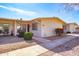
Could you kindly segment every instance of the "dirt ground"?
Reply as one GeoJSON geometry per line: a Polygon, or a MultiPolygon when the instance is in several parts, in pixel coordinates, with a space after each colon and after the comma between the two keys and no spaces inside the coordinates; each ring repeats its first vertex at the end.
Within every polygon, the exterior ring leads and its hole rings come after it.
{"type": "Polygon", "coordinates": [[[8,37],[0,37],[0,53],[8,52],[13,50],[20,49],[26,47],[32,46],[36,44],[34,41],[34,40],[29,41],[25,41],[21,38],[15,37],[10,37],[12,36],[8,37]]]}
{"type": "Polygon", "coordinates": [[[36,43],[35,42],[29,43],[28,43],[24,41],[23,42],[19,42],[10,44],[0,45],[0,53],[8,52],[14,50],[23,48],[35,45],[36,43]]]}

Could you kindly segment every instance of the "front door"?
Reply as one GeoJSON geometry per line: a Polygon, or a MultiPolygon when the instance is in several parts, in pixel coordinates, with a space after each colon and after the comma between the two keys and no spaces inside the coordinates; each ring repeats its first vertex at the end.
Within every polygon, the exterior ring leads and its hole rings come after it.
{"type": "Polygon", "coordinates": [[[30,26],[31,25],[27,24],[27,32],[30,32],[30,26]]]}

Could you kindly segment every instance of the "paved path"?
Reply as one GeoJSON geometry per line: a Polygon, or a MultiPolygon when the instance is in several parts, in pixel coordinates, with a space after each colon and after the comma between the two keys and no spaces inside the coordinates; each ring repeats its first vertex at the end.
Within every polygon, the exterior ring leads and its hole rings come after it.
{"type": "MultiPolygon", "coordinates": [[[[41,41],[43,43],[39,44],[29,47],[25,48],[16,50],[9,52],[1,54],[0,55],[5,55],[12,56],[14,55],[19,56],[20,55],[25,56],[23,55],[30,56],[34,56],[39,55],[46,52],[47,50],[48,52],[50,48],[51,49],[63,44],[63,43],[67,43],[66,42],[71,40],[76,37],[74,36],[68,36],[68,37],[57,40],[53,41],[43,39],[39,38],[35,38],[39,40],[37,41],[41,41]]],[[[57,53],[56,55],[58,55],[57,53]]]]}
{"type": "Polygon", "coordinates": [[[33,56],[38,55],[44,52],[48,51],[48,50],[39,45],[36,45],[29,47],[21,49],[20,49],[13,51],[1,54],[0,55],[4,55],[13,56],[26,56],[24,55],[29,56],[33,56]]]}

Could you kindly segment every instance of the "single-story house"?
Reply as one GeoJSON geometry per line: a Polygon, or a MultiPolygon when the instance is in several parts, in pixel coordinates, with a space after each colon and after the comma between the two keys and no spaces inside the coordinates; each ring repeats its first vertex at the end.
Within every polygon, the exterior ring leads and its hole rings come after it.
{"type": "Polygon", "coordinates": [[[78,24],[74,23],[67,23],[66,26],[66,32],[71,32],[72,33],[77,32],[76,28],[78,27],[78,24]]]}
{"type": "Polygon", "coordinates": [[[55,35],[55,29],[58,28],[63,28],[64,24],[66,24],[64,21],[59,19],[60,18],[54,17],[44,17],[42,18],[37,18],[30,21],[26,21],[22,20],[12,19],[0,18],[0,34],[4,34],[2,35],[6,34],[10,35],[12,33],[16,36],[18,33],[20,28],[21,29],[26,32],[28,32],[28,31],[33,33],[35,37],[36,36],[42,37],[46,37],[50,36],[55,35]]]}
{"type": "Polygon", "coordinates": [[[33,32],[35,36],[46,37],[55,35],[55,29],[58,28],[63,28],[63,27],[65,23],[64,21],[59,19],[59,18],[55,17],[51,17],[43,18],[45,17],[41,18],[37,18],[32,20],[32,32],[33,32]]]}
{"type": "Polygon", "coordinates": [[[76,33],[77,31],[79,34],[79,25],[76,29],[76,33]]]}

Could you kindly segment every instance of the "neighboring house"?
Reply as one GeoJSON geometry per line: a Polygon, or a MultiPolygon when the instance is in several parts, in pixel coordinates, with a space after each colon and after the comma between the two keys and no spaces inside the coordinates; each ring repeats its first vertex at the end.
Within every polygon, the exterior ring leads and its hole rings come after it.
{"type": "Polygon", "coordinates": [[[77,31],[79,34],[79,25],[76,29],[76,33],[77,31]]]}
{"type": "Polygon", "coordinates": [[[21,20],[20,22],[20,20],[10,19],[0,18],[0,29],[3,34],[5,34],[6,31],[9,36],[12,32],[15,36],[18,34],[18,33],[20,29],[24,31],[28,32],[28,31],[33,33],[35,37],[36,36],[41,37],[46,37],[55,35],[55,29],[58,28],[63,28],[63,27],[65,23],[65,22],[56,17],[48,17],[44,18],[45,17],[41,18],[37,18],[30,21],[25,21],[21,20]],[[3,29],[3,30],[2,31],[2,29],[3,29]]]}
{"type": "Polygon", "coordinates": [[[66,26],[66,32],[71,32],[72,33],[77,32],[76,28],[78,27],[78,24],[74,23],[68,23],[66,26]]]}

